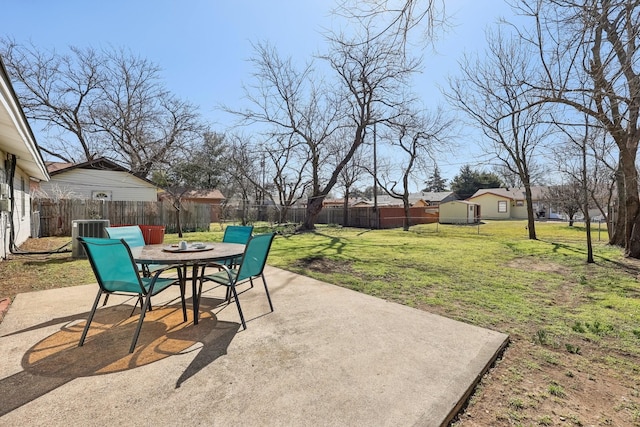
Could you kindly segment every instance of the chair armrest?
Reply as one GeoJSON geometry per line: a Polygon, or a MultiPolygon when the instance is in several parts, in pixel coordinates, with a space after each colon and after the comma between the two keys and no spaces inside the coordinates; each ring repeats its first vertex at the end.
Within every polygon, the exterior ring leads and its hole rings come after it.
{"type": "Polygon", "coordinates": [[[225,271],[227,275],[229,280],[229,284],[231,284],[233,280],[232,270],[226,265],[221,263],[213,262],[211,262],[202,267],[202,273],[200,274],[201,280],[207,279],[206,278],[207,274],[204,274],[206,269],[206,268],[211,267],[218,268],[219,270],[223,270],[225,271]]]}
{"type": "Polygon", "coordinates": [[[152,278],[155,283],[155,281],[160,275],[166,271],[174,269],[176,269],[178,274],[178,279],[182,281],[182,265],[178,264],[170,264],[172,265],[167,265],[157,269],[153,271],[153,275],[152,278]]]}

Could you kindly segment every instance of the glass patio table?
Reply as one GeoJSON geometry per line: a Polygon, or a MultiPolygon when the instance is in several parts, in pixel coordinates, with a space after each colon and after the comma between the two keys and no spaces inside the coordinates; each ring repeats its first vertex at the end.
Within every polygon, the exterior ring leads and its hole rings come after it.
{"type": "Polygon", "coordinates": [[[187,280],[187,272],[188,266],[192,268],[191,280],[192,282],[192,292],[194,319],[194,324],[198,324],[200,295],[199,295],[197,282],[199,277],[199,269],[209,263],[229,260],[242,256],[245,248],[244,244],[220,242],[213,243],[203,243],[202,245],[196,246],[189,244],[186,249],[181,249],[179,245],[156,244],[130,248],[133,257],[136,263],[145,264],[161,264],[182,265],[184,274],[183,273],[184,280],[187,280]]]}

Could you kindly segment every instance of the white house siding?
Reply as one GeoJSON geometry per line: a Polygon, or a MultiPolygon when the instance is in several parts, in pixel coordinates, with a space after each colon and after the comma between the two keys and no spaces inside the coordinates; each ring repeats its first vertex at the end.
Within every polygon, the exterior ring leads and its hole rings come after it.
{"type": "MultiPolygon", "coordinates": [[[[9,213],[5,212],[0,212],[0,239],[2,243],[2,253],[0,254],[2,259],[6,258],[9,252],[9,213]]],[[[4,168],[4,162],[0,162],[0,183],[6,183],[6,171],[4,168]]],[[[6,153],[0,150],[0,155],[3,159],[6,158],[6,153]]]]}
{"type": "Polygon", "coordinates": [[[92,199],[97,192],[103,192],[109,195],[111,201],[157,201],[157,189],[149,183],[127,172],[77,168],[51,176],[51,180],[40,184],[40,190],[50,196],[62,193],[71,198],[92,199]]]}
{"type": "Polygon", "coordinates": [[[31,236],[31,200],[29,190],[29,178],[21,169],[16,169],[16,173],[14,179],[14,210],[13,214],[14,226],[14,236],[16,245],[19,246],[31,236]]]}
{"type": "Polygon", "coordinates": [[[512,201],[512,207],[511,218],[514,219],[527,219],[528,217],[526,205],[526,200],[515,200],[517,201],[512,201]]]}
{"type": "Polygon", "coordinates": [[[506,198],[487,193],[467,200],[481,206],[481,215],[482,219],[510,219],[512,208],[513,208],[511,199],[506,198]],[[498,212],[499,202],[506,202],[506,212],[498,212]]]}
{"type": "Polygon", "coordinates": [[[476,205],[459,201],[452,201],[448,202],[442,203],[439,206],[439,222],[443,224],[471,224],[475,222],[475,207],[476,205]]]}
{"type": "MultiPolygon", "coordinates": [[[[13,212],[0,212],[0,239],[2,242],[2,258],[6,258],[10,253],[10,215],[13,215],[14,237],[15,246],[19,246],[29,238],[31,233],[31,200],[29,192],[29,177],[25,172],[18,168],[16,168],[14,179],[13,197],[14,199],[13,208],[13,212]]],[[[0,168],[0,183],[6,183],[6,171],[3,164],[0,168]]],[[[6,153],[0,151],[0,155],[5,157],[6,153]]]]}

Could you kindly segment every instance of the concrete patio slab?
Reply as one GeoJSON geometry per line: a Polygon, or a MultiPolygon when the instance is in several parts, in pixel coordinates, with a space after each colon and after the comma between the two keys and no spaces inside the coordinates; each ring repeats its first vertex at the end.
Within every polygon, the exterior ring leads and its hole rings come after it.
{"type": "Polygon", "coordinates": [[[76,347],[84,322],[98,288],[94,284],[17,295],[0,327],[0,425],[58,426],[75,425],[101,425],[318,426],[437,426],[449,424],[475,385],[508,342],[508,336],[393,303],[268,266],[266,274],[275,310],[270,312],[261,282],[239,295],[248,326],[242,331],[235,305],[221,304],[225,289],[206,287],[201,304],[201,322],[194,327],[190,310],[188,323],[183,321],[177,292],[154,299],[154,310],[147,315],[135,353],[127,353],[137,316],[128,317],[135,301],[113,297],[98,311],[84,347],[76,347]]]}

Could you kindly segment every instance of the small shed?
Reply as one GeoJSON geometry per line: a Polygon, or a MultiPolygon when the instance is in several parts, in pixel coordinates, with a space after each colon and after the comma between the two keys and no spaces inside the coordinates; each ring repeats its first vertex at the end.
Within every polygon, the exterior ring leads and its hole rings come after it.
{"type": "Polygon", "coordinates": [[[480,205],[472,202],[459,200],[448,201],[439,205],[439,223],[444,224],[474,224],[480,222],[480,205]]]}

